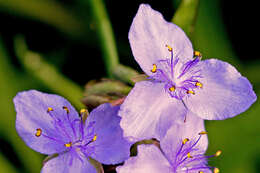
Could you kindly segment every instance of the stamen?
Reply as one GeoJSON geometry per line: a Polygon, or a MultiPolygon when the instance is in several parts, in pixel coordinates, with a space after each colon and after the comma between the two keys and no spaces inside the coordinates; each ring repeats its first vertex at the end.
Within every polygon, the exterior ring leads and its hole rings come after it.
{"type": "Polygon", "coordinates": [[[83,130],[83,125],[85,122],[89,114],[88,110],[83,108],[83,109],[80,110],[80,116],[81,120],[82,132],[83,130]]]}
{"type": "Polygon", "coordinates": [[[97,139],[97,135],[94,135],[93,140],[92,138],[92,142],[96,141],[97,139]]]}
{"type": "Polygon", "coordinates": [[[47,113],[50,113],[48,112],[53,111],[53,108],[49,107],[48,106],[47,113]]]}
{"type": "Polygon", "coordinates": [[[199,171],[198,173],[205,173],[203,171],[199,171]]]}
{"type": "Polygon", "coordinates": [[[71,142],[64,144],[65,148],[66,146],[67,148],[72,146],[72,142],[71,142]]]}
{"type": "Polygon", "coordinates": [[[97,135],[93,135],[95,136],[91,139],[93,140],[91,140],[85,144],[83,145],[86,146],[91,143],[96,141],[97,139],[97,135]]]}
{"type": "Polygon", "coordinates": [[[214,168],[213,173],[219,173],[221,171],[217,168],[214,168]]]}
{"type": "Polygon", "coordinates": [[[88,112],[87,109],[81,109],[80,112],[81,115],[87,113],[88,112]]]}
{"type": "Polygon", "coordinates": [[[157,65],[155,64],[153,64],[153,68],[152,68],[151,72],[154,73],[157,71],[157,65]]]}
{"type": "Polygon", "coordinates": [[[187,94],[191,94],[195,95],[195,92],[191,90],[187,90],[187,94]]]}
{"type": "Polygon", "coordinates": [[[189,158],[193,158],[190,153],[189,151],[187,154],[188,159],[189,158]]]}
{"type": "Polygon", "coordinates": [[[63,109],[66,110],[67,114],[69,114],[69,111],[68,107],[64,106],[63,105],[63,109]]]}
{"type": "Polygon", "coordinates": [[[170,48],[170,46],[166,44],[166,47],[169,49],[167,50],[171,52],[173,50],[171,46],[170,48]]]}
{"type": "Polygon", "coordinates": [[[203,56],[202,55],[199,51],[194,51],[194,56],[199,57],[203,56]]]}
{"type": "Polygon", "coordinates": [[[219,150],[215,153],[215,157],[217,157],[221,155],[222,151],[220,150],[219,150]]]}
{"type": "Polygon", "coordinates": [[[208,133],[206,131],[202,131],[198,134],[200,135],[204,135],[208,133]]]}
{"type": "Polygon", "coordinates": [[[39,127],[38,129],[37,127],[35,135],[36,137],[40,137],[42,133],[42,131],[39,127]]]}
{"type": "Polygon", "coordinates": [[[189,140],[190,139],[186,138],[182,141],[183,144],[187,144],[185,143],[189,141],[189,140]]]}
{"type": "Polygon", "coordinates": [[[202,88],[203,86],[203,84],[199,82],[197,82],[196,81],[195,86],[202,88]]]}
{"type": "Polygon", "coordinates": [[[176,88],[175,87],[175,86],[173,86],[169,88],[169,91],[173,92],[173,90],[174,92],[176,88]]]}

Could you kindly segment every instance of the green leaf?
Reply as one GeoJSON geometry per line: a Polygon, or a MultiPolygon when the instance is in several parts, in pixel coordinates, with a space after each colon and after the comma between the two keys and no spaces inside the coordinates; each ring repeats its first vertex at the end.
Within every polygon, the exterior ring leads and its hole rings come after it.
{"type": "MultiPolygon", "coordinates": [[[[16,131],[15,124],[15,113],[14,106],[12,101],[13,97],[17,94],[17,92],[21,90],[21,84],[25,78],[20,74],[17,73],[14,68],[9,61],[9,57],[6,52],[1,39],[0,40],[0,103],[1,107],[0,112],[0,128],[1,136],[11,144],[16,154],[26,170],[26,172],[39,172],[41,167],[42,160],[39,154],[34,151],[27,146],[25,144],[22,140],[18,135],[16,131]]],[[[0,170],[0,172],[6,172],[1,170],[0,170]]]]}
{"type": "Polygon", "coordinates": [[[196,20],[199,4],[199,0],[182,0],[176,12],[175,13],[173,18],[172,21],[174,23],[183,29],[188,36],[192,36],[191,35],[194,29],[194,27],[196,20]]]}
{"type": "Polygon", "coordinates": [[[233,50],[231,43],[224,26],[221,14],[220,7],[220,1],[216,0],[206,1],[205,0],[200,2],[200,6],[194,32],[192,39],[193,45],[197,49],[203,54],[203,58],[215,58],[223,60],[228,62],[235,66],[236,68],[240,69],[242,64],[238,60],[233,50]]]}
{"type": "Polygon", "coordinates": [[[64,76],[53,66],[45,61],[41,55],[37,53],[27,50],[26,45],[24,41],[21,37],[17,37],[15,40],[15,49],[18,57],[20,61],[26,70],[50,89],[56,93],[57,93],[63,96],[71,102],[78,110],[84,107],[84,106],[80,101],[80,100],[83,96],[83,89],[79,86],[64,76]]]}
{"type": "Polygon", "coordinates": [[[6,160],[3,155],[2,156],[0,152],[0,172],[3,173],[16,173],[19,171],[16,171],[14,167],[12,167],[14,166],[10,164],[9,161],[6,160]]]}

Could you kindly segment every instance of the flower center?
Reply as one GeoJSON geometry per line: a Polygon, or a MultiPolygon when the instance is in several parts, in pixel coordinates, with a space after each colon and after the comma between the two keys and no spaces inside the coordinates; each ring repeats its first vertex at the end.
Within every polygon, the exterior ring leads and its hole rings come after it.
{"type": "Polygon", "coordinates": [[[207,159],[212,157],[216,157],[220,156],[221,152],[220,150],[215,153],[214,155],[206,156],[201,152],[197,146],[198,143],[203,135],[207,134],[207,132],[203,131],[199,133],[199,136],[197,140],[191,140],[188,138],[183,139],[175,157],[174,163],[172,163],[173,167],[173,172],[176,173],[187,173],[190,171],[198,171],[199,173],[203,173],[203,171],[206,171],[212,169],[214,173],[218,173],[219,169],[217,168],[208,166],[205,164],[207,159]]]}
{"type": "Polygon", "coordinates": [[[88,125],[87,130],[84,131],[84,120],[83,116],[88,113],[86,109],[82,109],[80,112],[80,117],[78,118],[71,119],[69,114],[70,114],[68,107],[64,106],[62,108],[64,111],[64,117],[59,118],[52,107],[48,107],[47,111],[48,115],[52,118],[52,123],[54,127],[55,133],[56,134],[52,133],[54,135],[47,135],[47,131],[43,132],[42,128],[37,128],[35,134],[36,138],[42,137],[55,142],[59,145],[63,146],[64,148],[64,152],[69,151],[74,151],[75,155],[81,160],[81,156],[89,157],[93,152],[94,150],[94,146],[89,145],[97,140],[97,136],[94,132],[94,128],[93,127],[95,123],[96,122],[90,122],[88,125]]]}
{"type": "Polygon", "coordinates": [[[165,46],[167,47],[171,58],[165,59],[160,60],[152,66],[151,71],[153,74],[147,78],[150,79],[154,82],[163,83],[165,84],[165,91],[169,93],[170,96],[179,100],[181,100],[186,96],[190,96],[195,94],[195,90],[197,89],[201,89],[203,88],[203,84],[198,79],[202,78],[198,64],[199,63],[202,56],[200,52],[196,51],[194,51],[194,59],[184,63],[179,60],[178,54],[174,55],[173,50],[173,48],[168,45],[165,46]]]}

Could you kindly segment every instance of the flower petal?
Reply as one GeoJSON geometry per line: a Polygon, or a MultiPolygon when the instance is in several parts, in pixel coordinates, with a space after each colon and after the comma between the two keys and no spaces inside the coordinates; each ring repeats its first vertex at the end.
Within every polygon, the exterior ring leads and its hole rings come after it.
{"type": "MultiPolygon", "coordinates": [[[[204,122],[204,120],[189,111],[187,115],[186,122],[178,123],[173,124],[171,128],[167,131],[167,133],[160,143],[161,147],[167,158],[173,162],[175,158],[178,151],[177,151],[182,143],[182,141],[186,138],[193,142],[197,140],[200,132],[205,131],[204,122]]],[[[196,145],[196,148],[199,149],[200,154],[206,153],[205,152],[208,146],[208,140],[207,135],[202,135],[199,141],[196,145]]]]}
{"type": "Polygon", "coordinates": [[[137,61],[143,70],[146,74],[150,75],[153,64],[157,64],[158,60],[169,58],[171,56],[166,45],[166,44],[172,47],[174,56],[178,56],[180,60],[185,62],[193,58],[193,50],[192,45],[190,41],[183,31],[176,25],[172,23],[165,21],[162,15],[158,12],[152,9],[149,5],[145,4],[141,4],[135,17],[130,28],[129,35],[129,39],[132,51],[136,61],[137,61]]]}
{"type": "Polygon", "coordinates": [[[78,114],[76,111],[66,99],[57,95],[41,93],[41,92],[35,90],[31,90],[18,93],[14,100],[15,108],[17,113],[16,122],[16,128],[18,133],[28,146],[37,151],[44,154],[51,154],[63,151],[65,147],[64,143],[70,140],[70,135],[72,138],[72,132],[71,128],[67,122],[67,111],[63,109],[63,105],[67,107],[69,111],[69,115],[71,120],[78,118],[78,114]],[[57,119],[61,120],[63,127],[57,129],[54,124],[51,115],[57,119]],[[37,131],[36,129],[40,129],[42,134],[38,137],[35,135],[37,131]],[[47,113],[48,107],[50,107],[54,110],[47,113]],[[53,140],[44,136],[44,135],[48,136],[57,140],[53,140]],[[65,132],[67,132],[67,137],[65,133],[65,132]]]}
{"type": "Polygon", "coordinates": [[[131,157],[126,161],[125,162],[123,166],[120,166],[116,169],[118,173],[149,173],[168,173],[172,172],[171,169],[169,162],[167,160],[156,146],[152,145],[139,145],[138,148],[138,155],[135,157],[131,157]]]}
{"type": "Polygon", "coordinates": [[[256,96],[249,81],[244,77],[231,65],[225,62],[215,59],[211,59],[200,62],[202,78],[200,82],[203,84],[203,88],[196,91],[195,95],[188,98],[186,98],[185,102],[188,108],[199,116],[204,119],[215,120],[220,120],[233,117],[243,112],[251,106],[256,100],[256,96]]]}
{"type": "Polygon", "coordinates": [[[158,83],[153,83],[149,81],[143,81],[135,84],[135,86],[130,93],[126,98],[120,109],[119,114],[122,118],[120,125],[124,131],[124,135],[130,137],[134,141],[153,138],[157,138],[159,140],[164,136],[167,130],[171,127],[172,123],[175,123],[179,121],[183,121],[187,111],[182,102],[176,99],[170,97],[168,93],[164,90],[164,84],[158,83]]]}
{"type": "Polygon", "coordinates": [[[45,163],[41,171],[43,173],[87,173],[97,173],[97,172],[94,166],[85,158],[84,161],[82,158],[81,160],[76,157],[69,152],[66,153],[62,154],[59,155],[59,156],[52,159],[45,163]]]}
{"type": "Polygon", "coordinates": [[[87,119],[87,124],[94,121],[95,123],[94,127],[95,129],[95,134],[97,135],[97,139],[93,144],[95,148],[94,154],[90,157],[92,157],[98,161],[105,164],[116,164],[122,162],[130,157],[130,149],[131,143],[126,140],[123,136],[123,131],[120,126],[120,123],[119,125],[121,119],[118,115],[119,106],[111,106],[111,105],[107,103],[99,106],[91,112],[88,118],[87,119]]]}

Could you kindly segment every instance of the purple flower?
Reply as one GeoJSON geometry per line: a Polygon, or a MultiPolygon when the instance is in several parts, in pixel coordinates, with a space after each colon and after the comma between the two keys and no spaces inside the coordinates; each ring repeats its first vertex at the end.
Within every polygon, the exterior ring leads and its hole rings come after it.
{"type": "Polygon", "coordinates": [[[120,118],[117,114],[119,109],[118,105],[114,107],[109,104],[104,104],[99,106],[90,113],[85,123],[83,122],[82,115],[86,113],[86,110],[82,109],[80,116],[69,102],[61,96],[42,93],[31,89],[30,91],[20,92],[14,99],[15,108],[17,113],[16,128],[18,133],[28,146],[34,150],[43,154],[51,155],[57,153],[58,157],[53,158],[44,165],[41,172],[60,172],[64,173],[77,172],[84,172],[95,173],[96,169],[90,164],[89,159],[90,157],[104,164],[114,164],[122,162],[129,157],[130,144],[123,138],[123,132],[119,125],[120,118]]]}
{"type": "Polygon", "coordinates": [[[135,157],[131,157],[126,161],[125,161],[124,165],[117,168],[117,173],[145,173],[143,172],[155,173],[210,173],[212,168],[215,173],[219,172],[218,168],[214,168],[207,165],[207,159],[211,157],[219,156],[222,152],[217,150],[216,154],[209,156],[205,156],[204,154],[207,148],[208,142],[207,136],[204,130],[204,124],[203,120],[197,116],[190,114],[186,123],[175,123],[167,132],[166,136],[162,139],[160,144],[161,150],[154,145],[138,145],[138,155],[135,157]]]}
{"type": "Polygon", "coordinates": [[[119,114],[122,118],[120,125],[124,130],[125,135],[140,139],[155,137],[158,139],[162,138],[173,122],[183,122],[186,118],[187,110],[191,111],[201,118],[211,120],[220,120],[232,117],[237,115],[249,108],[251,104],[255,102],[256,96],[249,81],[244,77],[231,65],[225,62],[214,59],[205,60],[201,61],[201,55],[198,51],[193,51],[192,44],[183,31],[177,25],[165,21],[160,13],[154,10],[148,5],[141,4],[129,31],[129,39],[132,51],[136,61],[138,62],[144,72],[149,76],[147,81],[138,82],[127,97],[120,109],[119,114]]]}

